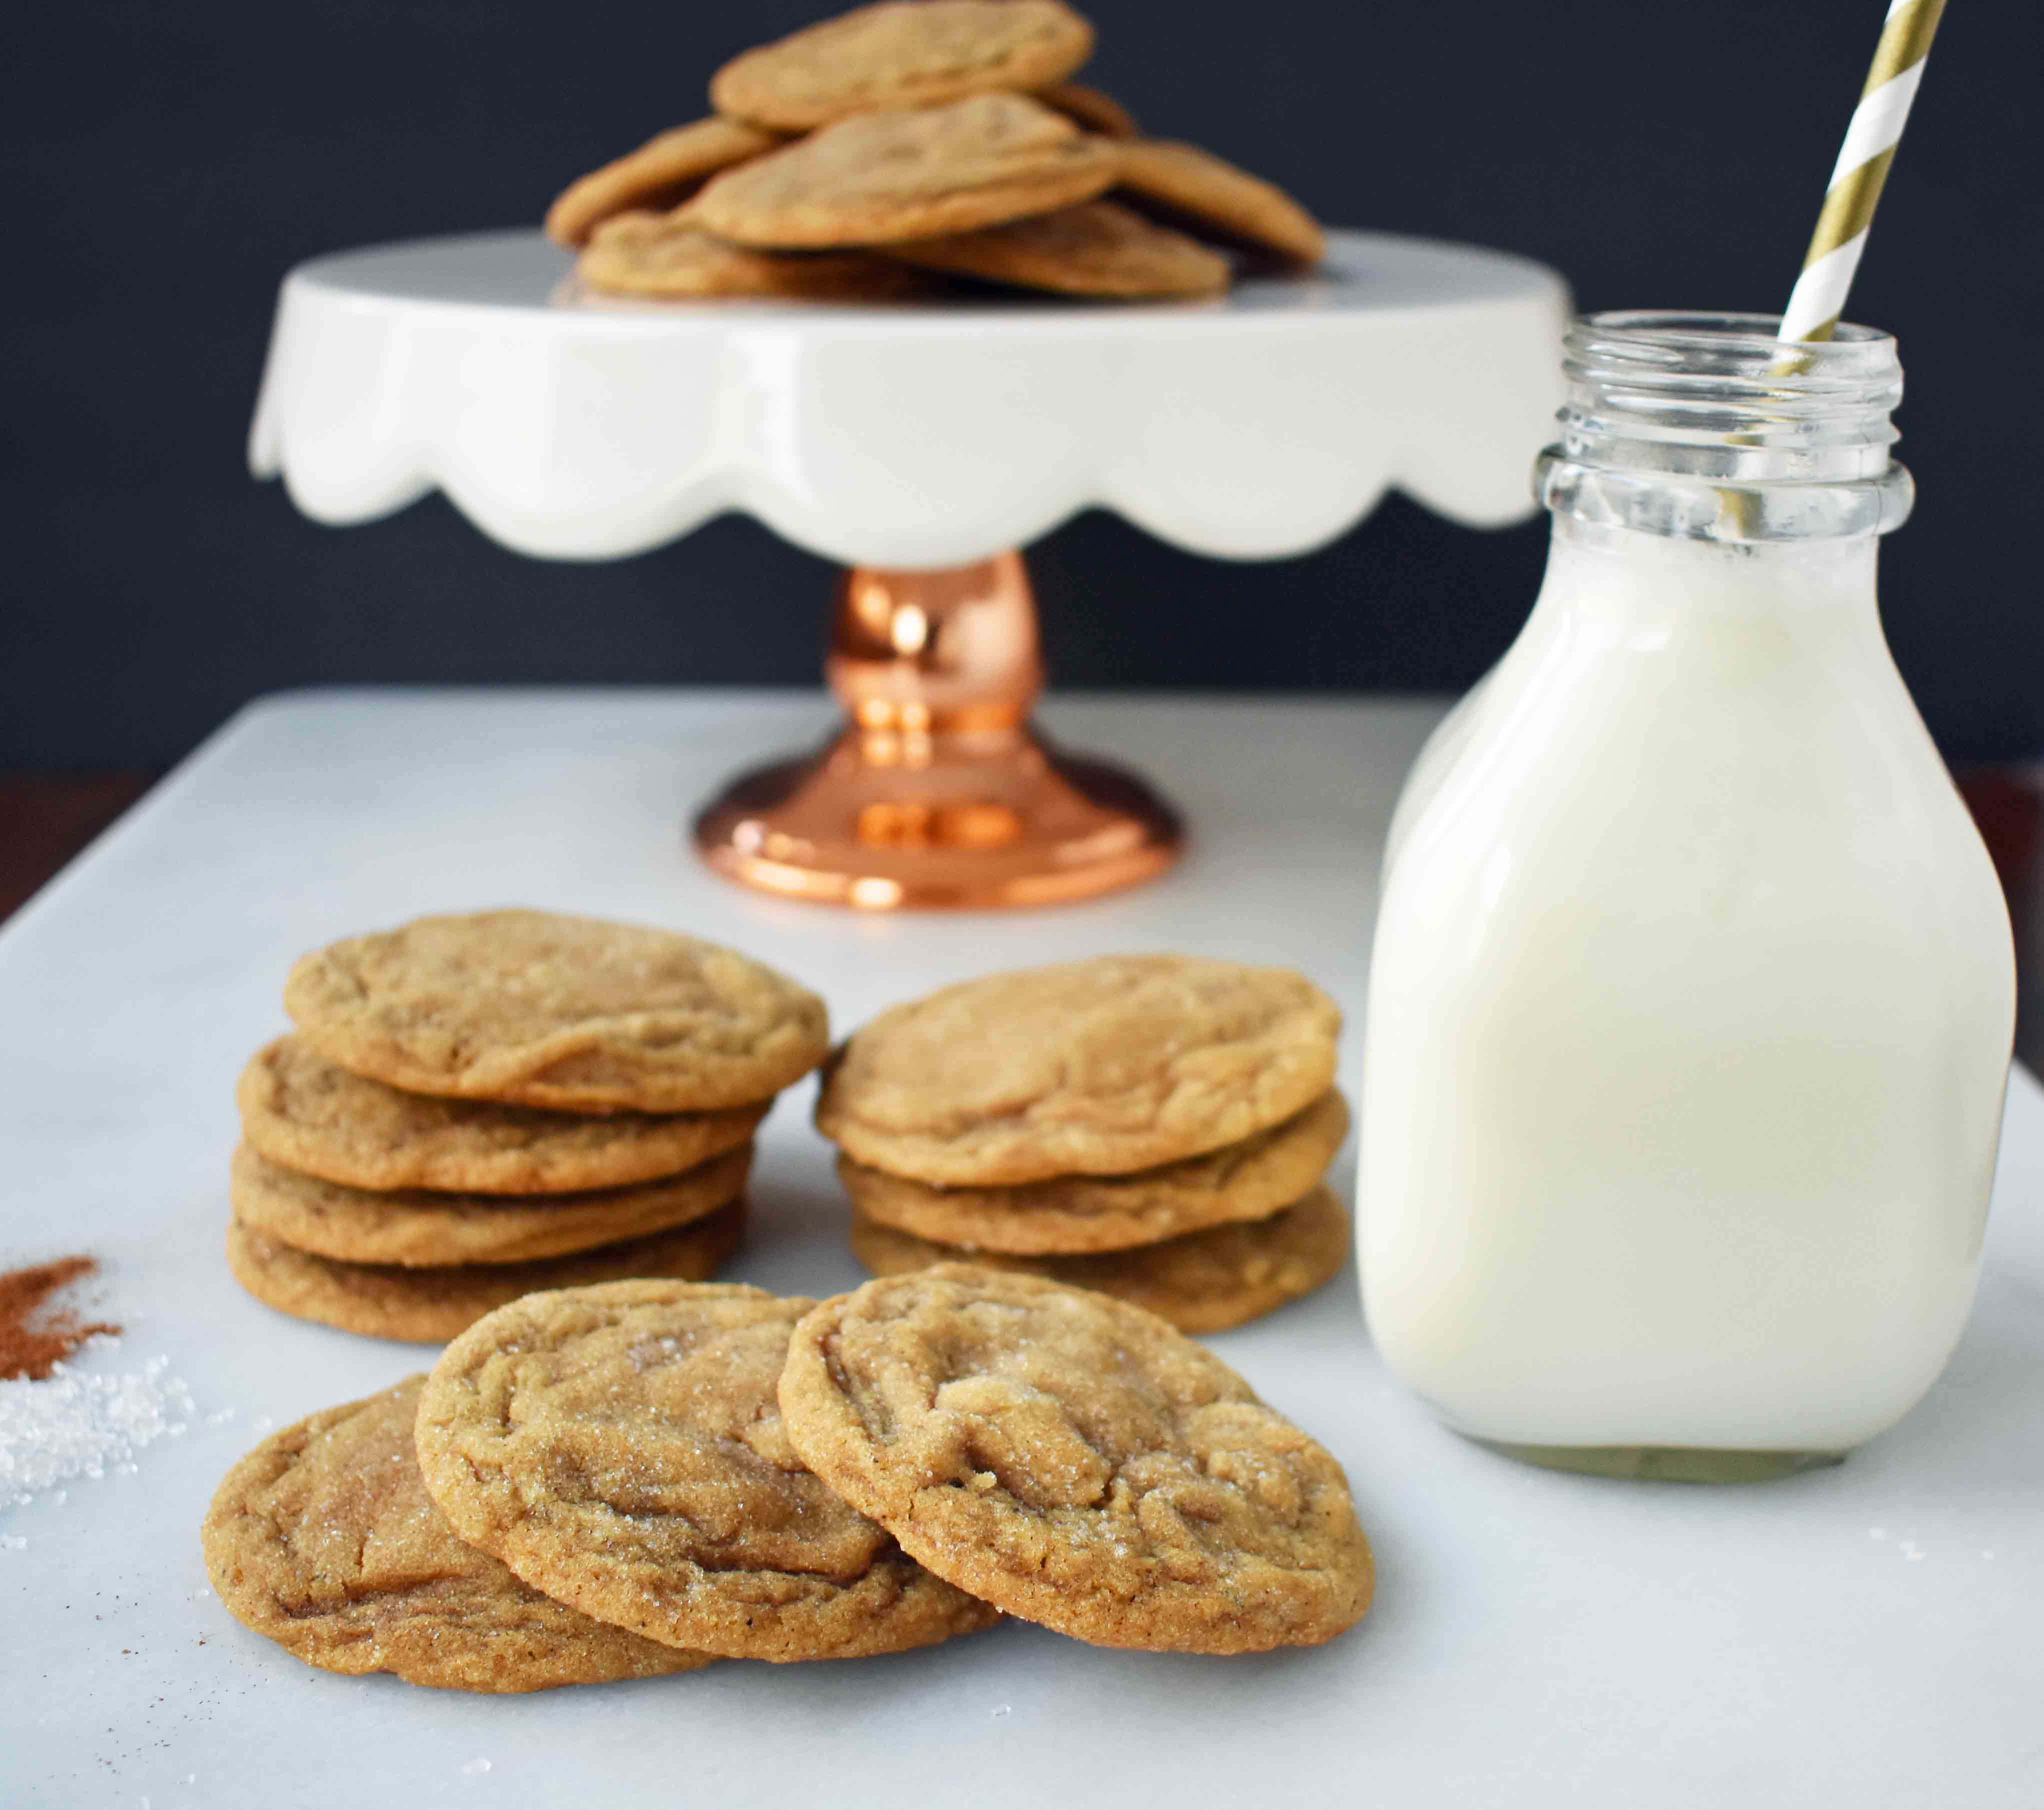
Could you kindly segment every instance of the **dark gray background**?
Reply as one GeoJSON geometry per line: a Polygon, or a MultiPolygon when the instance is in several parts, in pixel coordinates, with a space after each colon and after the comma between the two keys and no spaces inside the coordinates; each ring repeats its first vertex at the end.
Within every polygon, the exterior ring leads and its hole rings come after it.
{"type": "MultiPolygon", "coordinates": [[[[0,557],[0,767],[159,765],[175,757],[248,696],[281,686],[334,681],[807,682],[816,676],[831,573],[748,522],[730,520],[645,558],[594,567],[521,560],[487,542],[436,499],[371,527],[325,531],[245,476],[242,450],[278,277],[298,259],[362,242],[532,220],[567,178],[701,109],[703,82],[723,57],[820,14],[824,0],[691,7],[601,0],[337,0],[316,8],[232,0],[88,2],[15,17],[0,75],[0,145],[13,269],[0,299],[6,548],[0,557]]],[[[1884,0],[1442,1],[1412,7],[1355,0],[1092,0],[1103,46],[1090,71],[1160,135],[1192,136],[1289,186],[1331,221],[1493,243],[1554,263],[1586,305],[1778,309],[1792,280],[1885,10],[1884,0]]],[[[1851,313],[1897,332],[1911,378],[1903,453],[1922,487],[1918,516],[1885,553],[1885,615],[1899,659],[1947,752],[1957,759],[2044,753],[2044,623],[2034,573],[2036,414],[2044,388],[2044,268],[2034,199],[2044,9],[2024,0],[1954,0],[1885,201],[1851,313]]],[[[1544,524],[1484,535],[1450,527],[1396,497],[1353,535],[1308,558],[1249,566],[1196,560],[1097,515],[1069,523],[1032,553],[1059,684],[1448,689],[1472,679],[1514,632],[1538,584],[1544,524]]]]}

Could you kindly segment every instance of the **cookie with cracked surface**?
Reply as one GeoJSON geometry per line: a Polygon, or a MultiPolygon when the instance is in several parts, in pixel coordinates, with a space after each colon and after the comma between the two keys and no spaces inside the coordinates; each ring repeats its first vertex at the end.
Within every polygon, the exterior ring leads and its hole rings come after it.
{"type": "Polygon", "coordinates": [[[375,1396],[315,1414],[266,1440],[232,1468],[214,1497],[201,1533],[208,1575],[225,1608],[244,1625],[314,1666],[348,1675],[390,1672],[415,1685],[478,1692],[513,1693],[674,1674],[701,1668],[710,1658],[642,1639],[565,1607],[521,1583],[504,1565],[459,1540],[428,1497],[416,1459],[412,1432],[423,1375],[375,1396]]]}
{"type": "Polygon", "coordinates": [[[890,1175],[840,1156],[837,1173],[864,1220],[941,1246],[1026,1257],[1072,1256],[1146,1246],[1230,1222],[1262,1220],[1300,1200],[1325,1174],[1347,1134],[1350,1118],[1343,1097],[1332,1091],[1285,1122],[1204,1156],[1125,1175],[1069,1175],[1005,1187],[941,1187],[890,1175]]]}
{"type": "Polygon", "coordinates": [[[257,1053],[243,1072],[236,1091],[245,1141],[272,1163],[354,1188],[386,1191],[412,1189],[504,1195],[555,1195],[620,1187],[679,1174],[749,1142],[770,1102],[702,1114],[587,1115],[412,1094],[355,1075],[327,1060],[305,1038],[287,1034],[257,1053]]]}
{"type": "Polygon", "coordinates": [[[1325,232],[1307,211],[1282,189],[1193,145],[1144,139],[1114,147],[1122,165],[1117,188],[1137,204],[1157,206],[1170,218],[1275,254],[1294,263],[1318,263],[1326,252],[1325,232]]]}
{"type": "Polygon", "coordinates": [[[781,136],[729,118],[711,117],[663,132],[629,154],[577,179],[553,202],[544,220],[548,235],[563,247],[580,247],[601,221],[628,210],[645,209],[663,211],[682,203],[712,175],[774,149],[785,141],[781,136]]]}
{"type": "Polygon", "coordinates": [[[1020,287],[1104,299],[1180,298],[1216,294],[1227,290],[1232,273],[1228,260],[1191,237],[1108,201],[1094,201],[965,234],[909,242],[889,247],[892,256],[919,267],[1020,287]]]}
{"type": "Polygon", "coordinates": [[[391,930],[345,939],[299,959],[288,976],[283,1002],[302,1034],[332,1063],[405,1091],[587,1113],[718,1111],[758,1103],[809,1072],[826,1053],[829,1037],[824,1002],[808,989],[736,951],[676,933],[587,918],[517,909],[421,918],[391,930]]]}
{"type": "Polygon", "coordinates": [[[1269,1407],[1233,1370],[1152,1313],[1100,1294],[970,1265],[952,1264],[874,1281],[814,1309],[797,1327],[779,1390],[783,1420],[796,1451],[845,1501],[879,1522],[928,1568],[1007,1612],[1101,1646],[1224,1654],[1324,1643],[1353,1624],[1367,1609],[1374,1581],[1371,1557],[1340,1466],[1327,1451],[1269,1407]]]}
{"type": "Polygon", "coordinates": [[[665,1277],[698,1281],[711,1278],[743,1241],[744,1203],[736,1202],[674,1229],[573,1254],[521,1264],[420,1267],[344,1262],[303,1252],[238,1221],[229,1223],[227,1247],[230,1270],[247,1291],[278,1312],[366,1336],[410,1343],[444,1344],[497,1308],[532,1292],[636,1278],[665,1277]]]}
{"type": "Polygon", "coordinates": [[[857,115],[712,181],[686,209],[690,222],[741,245],[786,248],[874,246],[970,231],[1091,199],[1116,179],[1120,167],[1108,142],[1083,134],[1069,119],[1020,94],[993,93],[931,109],[857,115]]]}
{"type": "Polygon", "coordinates": [[[507,1197],[422,1191],[373,1192],[307,1176],[282,1168],[244,1144],[234,1152],[229,1178],[236,1221],[303,1252],[349,1264],[393,1264],[410,1268],[523,1264],[640,1238],[699,1221],[743,1195],[753,1154],[750,1145],[725,1153],[682,1175],[620,1189],[551,1197],[507,1197]]]}
{"type": "Polygon", "coordinates": [[[1108,138],[1132,140],[1142,136],[1141,129],[1130,111],[1115,98],[1090,86],[1065,82],[1035,90],[1034,97],[1089,131],[1108,138]]]}
{"type": "Polygon", "coordinates": [[[1038,88],[1056,82],[1079,67],[1092,52],[1093,29],[1061,0],[882,0],[741,54],[717,71],[710,84],[710,100],[720,113],[782,131],[806,131],[858,113],[938,105],[994,90],[1038,88]]]}
{"type": "Polygon", "coordinates": [[[1024,1256],[962,1252],[855,1215],[851,1231],[851,1249],[875,1275],[899,1275],[955,1260],[1009,1272],[1036,1275],[1066,1286],[1096,1291],[1147,1310],[1187,1334],[1216,1333],[1253,1321],[1317,1290],[1340,1271],[1350,1248],[1349,1217],[1328,1188],[1317,1186],[1304,1198],[1276,1214],[1254,1221],[1220,1225],[1143,1246],[1086,1255],[1024,1256]]]}
{"type": "Polygon", "coordinates": [[[732,244],[674,217],[629,212],[597,226],[577,264],[582,282],[604,293],[658,299],[757,297],[849,302],[882,302],[919,299],[936,293],[942,286],[930,276],[891,260],[859,251],[770,251],[732,244]]]}
{"type": "Polygon", "coordinates": [[[991,1624],[994,1612],[916,1565],[886,1532],[837,1499],[797,1459],[783,1431],[775,1393],[793,1325],[814,1304],[736,1285],[704,1287],[639,1281],[532,1296],[491,1315],[455,1342],[435,1366],[421,1404],[415,1436],[428,1490],[456,1531],[557,1601],[655,1640],[734,1657],[786,1661],[861,1656],[928,1645],[991,1624]]]}
{"type": "Polygon", "coordinates": [[[947,1186],[1012,1185],[1070,1175],[1126,1174],[1195,1156],[1246,1139],[1296,1114],[1332,1087],[1340,1011],[1320,988],[1296,972],[1178,954],[1116,956],[999,974],[959,984],[884,1012],[854,1034],[828,1069],[815,1113],[819,1128],[858,1162],[905,1177],[947,1186]]]}

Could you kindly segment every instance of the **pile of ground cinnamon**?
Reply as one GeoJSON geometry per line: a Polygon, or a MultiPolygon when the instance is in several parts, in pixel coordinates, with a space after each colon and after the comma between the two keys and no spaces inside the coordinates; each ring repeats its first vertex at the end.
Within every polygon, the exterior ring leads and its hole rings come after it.
{"type": "Polygon", "coordinates": [[[110,1323],[84,1321],[68,1309],[44,1311],[49,1298],[69,1284],[96,1272],[98,1262],[89,1256],[80,1255],[0,1274],[0,1380],[42,1380],[87,1339],[97,1334],[117,1334],[121,1328],[110,1323]]]}

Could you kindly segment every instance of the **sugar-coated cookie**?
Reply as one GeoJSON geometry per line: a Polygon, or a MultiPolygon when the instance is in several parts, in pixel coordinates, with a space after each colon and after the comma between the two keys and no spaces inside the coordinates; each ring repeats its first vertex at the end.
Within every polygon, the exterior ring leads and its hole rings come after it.
{"type": "Polygon", "coordinates": [[[311,1665],[344,1674],[391,1672],[416,1685],[481,1692],[512,1693],[678,1673],[701,1667],[709,1658],[644,1639],[570,1609],[524,1585],[502,1564],[458,1539],[428,1497],[413,1451],[413,1425],[422,1375],[374,1397],[317,1413],[271,1436],[239,1462],[220,1486],[203,1524],[202,1542],[209,1575],[224,1605],[238,1620],[311,1665]]]}
{"type": "Polygon", "coordinates": [[[743,1195],[752,1156],[749,1145],[725,1153],[682,1175],[619,1189],[551,1197],[505,1197],[423,1191],[371,1192],[298,1174],[272,1163],[245,1145],[236,1150],[229,1170],[234,1216],[240,1223],[305,1252],[350,1264],[395,1264],[416,1268],[467,1264],[519,1264],[646,1237],[703,1218],[743,1195]]]}
{"type": "Polygon", "coordinates": [[[1184,298],[1220,293],[1228,288],[1231,272],[1228,259],[1188,236],[1108,201],[1097,200],[967,233],[891,246],[892,255],[918,267],[1012,286],[1073,295],[1120,300],[1184,298]]]}
{"type": "Polygon", "coordinates": [[[1324,1185],[1282,1212],[1254,1221],[1223,1225],[1143,1246],[1081,1256],[1014,1256],[985,1252],[966,1253],[855,1215],[850,1237],[854,1253],[875,1275],[895,1275],[952,1260],[1030,1275],[1113,1296],[1156,1314],[1185,1333],[1212,1333],[1241,1325],[1316,1291],[1340,1271],[1350,1244],[1348,1214],[1324,1185]]]}
{"type": "Polygon", "coordinates": [[[828,1073],[816,1112],[818,1126],[857,1162],[912,1179],[949,1186],[1011,1185],[1073,1174],[1125,1174],[1195,1156],[1249,1137],[1297,1114],[1332,1086],[1340,1012],[1322,991],[1296,972],[1179,954],[1121,955],[999,974],[953,986],[884,1012],[853,1035],[828,1073]]]}
{"type": "Polygon", "coordinates": [[[792,1328],[812,1302],[778,1298],[756,1289],[640,1281],[533,1295],[493,1313],[455,1342],[435,1367],[421,1402],[416,1436],[428,1490],[457,1531],[554,1598],[655,1640],[731,1656],[784,1661],[855,1657],[928,1645],[991,1624],[995,1612],[921,1568],[882,1529],[834,1496],[798,1458],[784,1434],[775,1392],[792,1328]]]}
{"type": "Polygon", "coordinates": [[[572,1254],[521,1264],[421,1267],[342,1262],[303,1252],[236,1221],[229,1225],[227,1247],[230,1270],[247,1291],[279,1312],[367,1336],[411,1343],[444,1344],[494,1310],[528,1293],[637,1277],[670,1277],[700,1282],[713,1276],[743,1241],[744,1204],[736,1202],[671,1230],[572,1254]]]}
{"type": "Polygon", "coordinates": [[[749,1142],[770,1102],[701,1114],[589,1115],[411,1094],[353,1074],[327,1060],[304,1037],[287,1035],[265,1047],[245,1067],[236,1091],[245,1141],[275,1164],[355,1188],[378,1191],[416,1189],[499,1195],[557,1195],[620,1187],[677,1175],[749,1142]]]}
{"type": "Polygon", "coordinates": [[[676,933],[582,917],[514,909],[421,918],[390,931],[347,938],[299,959],[287,979],[284,1003],[304,1037],[338,1066],[408,1091],[575,1111],[716,1112],[761,1102],[811,1070],[828,1048],[826,1010],[814,993],[736,951],[676,933]]]}
{"type": "Polygon", "coordinates": [[[1085,62],[1094,42],[1091,25],[1059,0],[882,0],[746,52],[720,68],[711,82],[711,99],[719,112],[779,130],[806,131],[855,113],[938,105],[991,90],[1039,88],[1057,82],[1085,62]]]}
{"type": "Polygon", "coordinates": [[[688,205],[689,219],[720,237],[741,244],[785,248],[874,246],[970,231],[1088,200],[1116,181],[1119,167],[1108,141],[1082,133],[1069,119],[1020,94],[993,93],[924,109],[857,114],[715,179],[688,205]]]}
{"type": "Polygon", "coordinates": [[[782,137],[734,120],[713,117],[663,132],[632,152],[576,180],[555,201],[545,219],[546,231],[557,243],[571,247],[582,246],[600,222],[632,209],[663,211],[678,205],[713,174],[778,147],[782,137]]]}
{"type": "Polygon", "coordinates": [[[1224,1654],[1323,1643],[1352,1625],[1368,1609],[1374,1580],[1371,1556],[1340,1467],[1327,1451],[1270,1408],[1228,1365],[1154,1315],[1101,1294],[982,1267],[954,1264],[874,1281],[816,1307],[797,1326],[779,1391],[784,1425],[797,1453],[841,1497],[883,1526],[928,1567],[1005,1611],[1101,1646],[1224,1654]]]}

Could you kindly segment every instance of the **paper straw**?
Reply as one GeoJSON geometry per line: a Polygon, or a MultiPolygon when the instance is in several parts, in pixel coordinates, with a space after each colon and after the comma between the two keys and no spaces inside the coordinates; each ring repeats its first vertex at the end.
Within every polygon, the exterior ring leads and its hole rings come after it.
{"type": "Polygon", "coordinates": [[[1802,270],[1781,322],[1778,337],[1784,341],[1821,341],[1831,339],[1841,316],[1895,150],[1914,98],[1946,0],[1892,0],[1862,95],[1851,119],[1802,270]]]}

